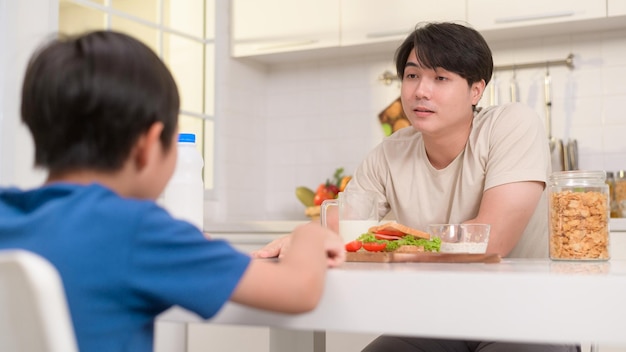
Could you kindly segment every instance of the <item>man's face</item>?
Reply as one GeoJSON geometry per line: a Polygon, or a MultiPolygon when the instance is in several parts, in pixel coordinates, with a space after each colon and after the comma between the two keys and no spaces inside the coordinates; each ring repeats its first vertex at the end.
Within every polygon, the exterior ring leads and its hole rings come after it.
{"type": "Polygon", "coordinates": [[[468,86],[467,81],[459,75],[441,68],[430,69],[421,66],[417,59],[415,51],[413,51],[408,58],[405,67],[401,91],[401,98],[404,112],[414,128],[426,135],[436,136],[441,135],[448,135],[460,128],[466,128],[473,117],[473,110],[472,106],[478,103],[484,89],[484,82],[479,82],[468,86]]]}

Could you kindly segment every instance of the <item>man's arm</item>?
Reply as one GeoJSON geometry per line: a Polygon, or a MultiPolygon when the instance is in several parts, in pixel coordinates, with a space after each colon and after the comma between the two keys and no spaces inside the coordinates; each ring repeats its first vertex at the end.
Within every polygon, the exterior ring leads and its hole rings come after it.
{"type": "Polygon", "coordinates": [[[542,196],[545,184],[543,182],[531,181],[519,182],[505,184],[491,188],[484,192],[478,214],[476,218],[466,221],[466,223],[487,223],[491,225],[489,244],[487,250],[488,253],[497,253],[503,256],[509,255],[520,239],[534,212],[542,196]]]}

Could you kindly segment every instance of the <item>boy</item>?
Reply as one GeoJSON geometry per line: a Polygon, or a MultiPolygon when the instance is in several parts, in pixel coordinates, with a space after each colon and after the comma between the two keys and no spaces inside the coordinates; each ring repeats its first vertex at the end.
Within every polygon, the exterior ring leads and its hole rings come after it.
{"type": "Polygon", "coordinates": [[[228,300],[259,308],[289,313],[305,312],[314,308],[320,299],[327,267],[339,265],[343,260],[343,244],[335,233],[312,223],[295,229],[290,253],[279,262],[252,260],[223,241],[208,240],[192,224],[174,219],[154,201],[163,190],[175,167],[177,123],[179,96],[173,77],[162,62],[147,46],[121,33],[98,31],[72,38],[54,40],[35,54],[28,65],[23,85],[21,112],[23,121],[31,131],[35,144],[35,164],[49,170],[47,181],[42,187],[26,191],[11,189],[0,190],[0,248],[21,248],[40,254],[56,266],[63,281],[80,351],[152,351],[154,316],[174,305],[180,305],[208,319],[228,300]]]}

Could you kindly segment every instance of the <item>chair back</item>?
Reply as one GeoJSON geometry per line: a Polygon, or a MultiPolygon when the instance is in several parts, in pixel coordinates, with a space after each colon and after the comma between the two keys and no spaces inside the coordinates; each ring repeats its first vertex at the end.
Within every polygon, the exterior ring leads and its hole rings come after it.
{"type": "Polygon", "coordinates": [[[37,254],[23,250],[0,250],[0,351],[7,352],[38,351],[61,352],[76,352],[78,349],[62,283],[56,268],[49,262],[37,254]]]}

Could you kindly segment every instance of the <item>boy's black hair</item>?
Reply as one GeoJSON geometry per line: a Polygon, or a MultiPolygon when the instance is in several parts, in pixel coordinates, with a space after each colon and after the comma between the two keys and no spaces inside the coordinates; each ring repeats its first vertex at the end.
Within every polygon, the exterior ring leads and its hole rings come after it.
{"type": "Polygon", "coordinates": [[[483,79],[486,85],[492,76],[493,70],[493,62],[491,50],[485,40],[479,32],[467,26],[449,22],[418,24],[415,30],[410,34],[396,51],[395,56],[395,62],[398,76],[402,81],[407,60],[412,51],[416,49],[416,55],[419,62],[422,66],[430,69],[441,68],[459,75],[468,81],[468,86],[483,79]]]}
{"type": "Polygon", "coordinates": [[[109,31],[94,31],[79,36],[54,39],[42,47],[32,57],[27,67],[22,90],[21,114],[22,120],[31,131],[35,145],[35,165],[48,168],[51,173],[85,169],[104,171],[114,171],[120,169],[130,154],[133,144],[156,122],[162,122],[164,126],[160,139],[165,151],[170,147],[176,130],[179,110],[179,94],[174,80],[169,70],[152,50],[137,40],[125,34],[109,31]]]}

